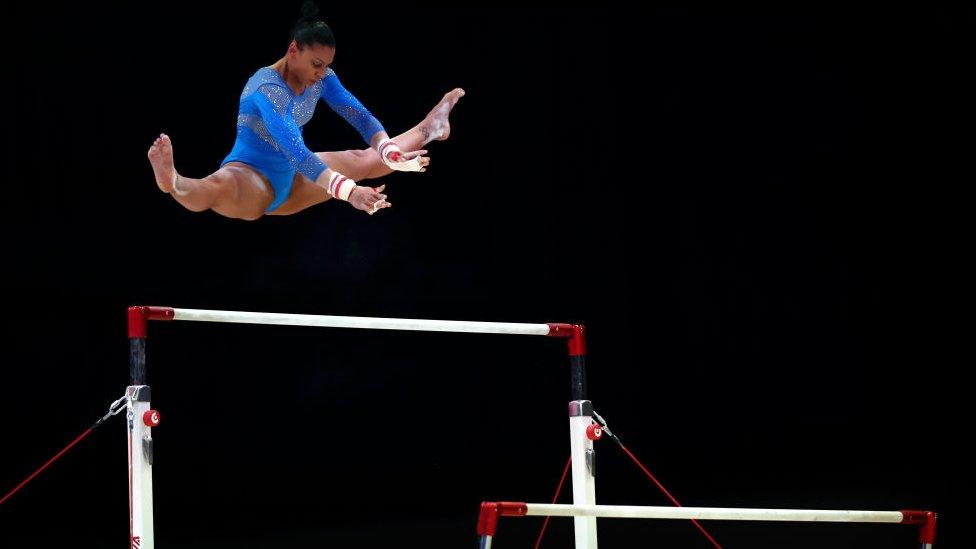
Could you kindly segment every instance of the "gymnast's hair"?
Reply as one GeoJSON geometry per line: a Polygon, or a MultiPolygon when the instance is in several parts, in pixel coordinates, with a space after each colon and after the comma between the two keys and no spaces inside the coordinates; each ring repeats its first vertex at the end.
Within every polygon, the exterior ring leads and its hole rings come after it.
{"type": "Polygon", "coordinates": [[[294,26],[291,33],[291,40],[294,40],[299,48],[317,44],[332,47],[336,45],[334,36],[330,28],[319,16],[319,9],[315,2],[311,1],[305,1],[302,6],[302,16],[294,26]]]}

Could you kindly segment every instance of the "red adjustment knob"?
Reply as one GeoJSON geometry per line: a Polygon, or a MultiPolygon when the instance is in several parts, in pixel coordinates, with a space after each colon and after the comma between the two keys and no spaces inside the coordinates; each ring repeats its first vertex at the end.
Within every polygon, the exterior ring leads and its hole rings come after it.
{"type": "Polygon", "coordinates": [[[602,438],[603,432],[602,428],[599,424],[593,423],[588,426],[586,430],[586,434],[589,439],[594,441],[602,438]]]}
{"type": "Polygon", "coordinates": [[[155,427],[159,425],[160,421],[160,414],[155,410],[150,409],[145,412],[143,416],[143,420],[144,424],[150,427],[155,427]]]}

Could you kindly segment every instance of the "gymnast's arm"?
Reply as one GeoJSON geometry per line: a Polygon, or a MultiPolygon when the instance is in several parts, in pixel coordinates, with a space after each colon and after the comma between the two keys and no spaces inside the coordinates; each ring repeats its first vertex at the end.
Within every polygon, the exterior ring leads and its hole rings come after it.
{"type": "Polygon", "coordinates": [[[335,173],[316,155],[305,145],[301,131],[294,119],[285,112],[289,103],[288,92],[279,86],[269,83],[261,86],[252,96],[270,135],[295,170],[320,186],[328,190],[329,183],[335,173]]]}
{"type": "Polygon", "coordinates": [[[321,99],[327,103],[331,109],[341,116],[359,132],[364,141],[380,154],[381,159],[392,169],[402,171],[424,171],[419,159],[426,151],[411,151],[404,154],[390,138],[382,125],[359,100],[344,87],[333,70],[329,69],[326,76],[323,80],[321,99]]]}
{"type": "Polygon", "coordinates": [[[386,198],[381,192],[369,187],[358,187],[354,181],[331,169],[305,145],[300,128],[286,111],[290,101],[286,90],[274,84],[266,84],[261,86],[253,96],[268,132],[294,169],[325,190],[332,196],[351,203],[355,207],[371,214],[383,207],[387,207],[386,198]]]}

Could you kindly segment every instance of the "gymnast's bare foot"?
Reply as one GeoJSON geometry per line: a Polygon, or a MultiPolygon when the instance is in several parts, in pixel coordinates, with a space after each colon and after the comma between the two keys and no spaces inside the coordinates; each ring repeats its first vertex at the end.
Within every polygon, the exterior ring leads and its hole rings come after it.
{"type": "Polygon", "coordinates": [[[172,144],[170,138],[165,134],[160,134],[151,147],[148,152],[148,157],[153,169],[158,187],[165,193],[172,193],[178,176],[174,165],[172,144]]]}
{"type": "Polygon", "coordinates": [[[424,136],[424,145],[434,140],[446,140],[450,134],[449,114],[457,102],[465,93],[463,89],[459,88],[455,88],[446,94],[438,104],[431,111],[420,125],[422,131],[424,136]]]}

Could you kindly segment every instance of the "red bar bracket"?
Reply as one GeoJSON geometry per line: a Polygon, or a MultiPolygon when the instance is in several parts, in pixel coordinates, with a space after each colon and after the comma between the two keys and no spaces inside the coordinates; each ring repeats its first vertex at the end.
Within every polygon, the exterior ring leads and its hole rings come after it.
{"type": "Polygon", "coordinates": [[[174,309],[167,307],[143,306],[133,306],[128,308],[128,338],[147,338],[147,322],[150,320],[172,320],[175,315],[174,309]]]}
{"type": "Polygon", "coordinates": [[[525,516],[527,513],[527,505],[523,502],[482,502],[478,523],[478,535],[482,536],[486,535],[495,536],[499,517],[504,516],[525,516]]]}
{"type": "Polygon", "coordinates": [[[570,356],[586,356],[585,331],[585,327],[580,324],[549,323],[550,332],[546,335],[550,337],[558,337],[567,338],[570,356]]]}
{"type": "Polygon", "coordinates": [[[936,536],[937,514],[931,511],[902,510],[903,518],[902,524],[913,525],[920,525],[920,542],[923,544],[934,544],[936,536]]]}

